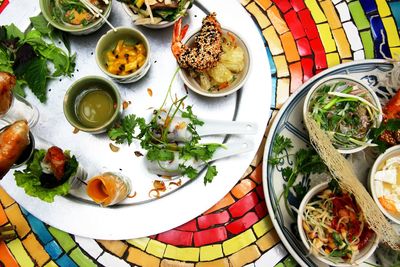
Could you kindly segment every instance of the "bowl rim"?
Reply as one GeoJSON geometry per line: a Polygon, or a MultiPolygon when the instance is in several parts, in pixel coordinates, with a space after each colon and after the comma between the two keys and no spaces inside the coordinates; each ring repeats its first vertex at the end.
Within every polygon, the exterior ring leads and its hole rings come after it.
{"type": "MultiPolygon", "coordinates": [[[[45,9],[45,5],[44,1],[47,1],[45,0],[39,0],[40,9],[42,14],[45,18],[51,25],[59,30],[66,32],[73,33],[77,33],[84,32],[99,25],[100,24],[104,24],[105,20],[102,18],[100,18],[95,22],[82,27],[83,28],[71,28],[67,26],[63,26],[55,22],[52,17],[47,14],[48,13],[44,11],[45,9]]],[[[111,13],[112,7],[112,0],[109,0],[109,3],[107,8],[103,16],[107,19],[111,13]]]]}
{"type": "Polygon", "coordinates": [[[111,125],[114,120],[118,117],[121,109],[121,105],[122,101],[121,99],[121,95],[118,88],[112,81],[101,76],[93,75],[88,75],[90,76],[85,76],[73,82],[69,87],[66,92],[64,96],[63,103],[63,112],[65,117],[70,124],[77,129],[84,132],[93,133],[98,133],[105,130],[109,126],[111,125]],[[111,118],[106,122],[102,125],[95,128],[86,127],[82,125],[79,125],[72,121],[66,114],[67,104],[70,99],[69,95],[74,87],[88,79],[92,79],[94,80],[101,81],[107,84],[112,88],[115,93],[117,104],[116,102],[117,107],[111,118]]]}
{"type": "Polygon", "coordinates": [[[375,180],[373,176],[377,172],[378,168],[378,166],[384,161],[382,160],[387,160],[386,157],[393,153],[398,152],[400,153],[400,145],[396,145],[387,149],[384,153],[380,154],[378,158],[375,161],[370,171],[369,176],[369,185],[372,196],[375,202],[378,206],[378,207],[384,215],[392,221],[397,224],[400,224],[400,218],[396,218],[385,209],[380,203],[376,194],[376,192],[374,182],[375,180]]]}
{"type": "MultiPolygon", "coordinates": [[[[337,75],[332,75],[316,81],[314,85],[310,89],[307,93],[304,101],[303,108],[303,118],[305,118],[308,112],[309,103],[311,98],[314,93],[322,84],[335,80],[347,80],[357,84],[363,87],[367,90],[374,101],[379,111],[379,114],[376,126],[379,126],[382,121],[383,117],[382,107],[378,97],[371,87],[363,81],[359,79],[353,77],[349,75],[341,74],[335,74],[337,75]]],[[[349,149],[336,148],[339,153],[344,154],[350,154],[362,151],[363,150],[368,147],[368,143],[364,145],[349,149]]]]}
{"type": "Polygon", "coordinates": [[[140,31],[134,28],[129,27],[125,26],[120,26],[115,28],[116,30],[111,29],[101,36],[99,40],[97,42],[95,49],[95,58],[97,66],[98,66],[103,73],[116,80],[120,80],[127,79],[131,78],[137,75],[147,67],[150,62],[151,52],[151,48],[150,43],[145,35],[140,31]],[[119,30],[126,30],[131,33],[136,33],[142,38],[141,42],[142,40],[146,45],[147,53],[145,62],[142,66],[132,73],[131,73],[127,75],[116,75],[109,72],[104,68],[103,67],[100,61],[100,55],[99,46],[101,42],[104,42],[105,38],[110,35],[114,33],[119,30]]]}
{"type": "MultiPolygon", "coordinates": [[[[324,182],[317,185],[310,189],[307,193],[302,200],[298,210],[297,219],[297,225],[299,234],[302,242],[308,251],[311,249],[308,243],[308,239],[305,234],[302,224],[303,219],[302,215],[306,205],[311,199],[315,195],[328,187],[329,182],[324,182]]],[[[318,255],[312,254],[314,256],[319,260],[329,265],[343,267],[359,265],[371,256],[374,252],[379,243],[379,239],[376,233],[374,233],[374,239],[373,243],[367,252],[361,257],[357,259],[352,263],[336,263],[331,261],[327,258],[319,254],[318,255]]],[[[362,249],[365,250],[366,248],[362,249]]]]}
{"type": "MultiPolygon", "coordinates": [[[[227,96],[236,92],[243,87],[246,82],[247,81],[252,68],[252,52],[248,49],[248,45],[244,39],[235,31],[228,27],[221,27],[224,33],[229,32],[234,35],[238,39],[240,40],[243,45],[245,52],[248,56],[248,65],[246,73],[244,73],[242,80],[234,87],[221,93],[210,93],[201,89],[201,90],[193,86],[188,82],[189,76],[184,69],[180,68],[179,70],[179,74],[185,85],[194,92],[203,96],[215,98],[227,96]]],[[[182,41],[185,45],[189,40],[197,35],[200,31],[202,27],[198,27],[185,36],[185,37],[182,41]]],[[[192,79],[194,78],[189,78],[192,79]]]]}

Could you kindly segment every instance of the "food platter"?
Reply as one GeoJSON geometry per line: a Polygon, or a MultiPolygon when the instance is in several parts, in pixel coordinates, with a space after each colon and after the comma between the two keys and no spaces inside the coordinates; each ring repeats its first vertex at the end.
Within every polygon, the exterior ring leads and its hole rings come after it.
{"type": "MultiPolygon", "coordinates": [[[[112,240],[133,238],[155,234],[183,224],[208,209],[225,195],[241,177],[251,162],[263,137],[269,114],[270,98],[269,89],[271,85],[268,61],[261,37],[250,17],[237,1],[229,1],[229,9],[223,4],[216,1],[205,0],[195,2],[184,22],[190,24],[189,32],[200,27],[202,18],[211,11],[217,12],[220,23],[234,29],[241,35],[249,48],[251,58],[258,59],[251,62],[251,71],[244,87],[236,93],[226,97],[212,99],[186,91],[181,80],[176,79],[171,93],[181,96],[189,94],[184,104],[193,105],[193,109],[200,118],[229,121],[248,121],[257,124],[256,134],[249,136],[227,136],[223,135],[207,138],[203,141],[240,142],[245,138],[251,139],[254,146],[250,152],[217,161],[218,175],[213,182],[205,186],[201,174],[199,178],[194,180],[183,178],[181,187],[172,184],[160,198],[149,195],[153,182],[157,177],[148,173],[141,158],[133,153],[141,147],[120,145],[120,149],[117,153],[110,150],[110,141],[106,135],[94,135],[82,132],[76,133],[63,114],[62,100],[67,89],[76,79],[89,75],[105,76],[96,65],[94,51],[98,38],[108,30],[105,26],[95,33],[87,36],[71,36],[71,50],[77,52],[77,63],[74,76],[69,79],[52,80],[49,84],[48,100],[46,104],[39,103],[31,94],[26,98],[40,110],[40,120],[32,130],[38,144],[52,144],[71,150],[91,176],[106,171],[116,171],[130,177],[136,196],[114,207],[102,208],[89,200],[83,189],[72,191],[67,197],[57,197],[53,203],[47,203],[27,195],[16,184],[11,171],[1,182],[1,186],[28,211],[41,220],[53,226],[70,233],[91,238],[112,240]],[[239,22],[234,18],[239,17],[243,18],[239,22]]],[[[147,117],[151,115],[151,108],[158,108],[162,102],[177,66],[170,50],[172,28],[159,31],[138,27],[150,41],[151,51],[151,68],[145,77],[138,82],[126,85],[118,85],[123,100],[132,102],[123,113],[147,117]]],[[[130,18],[125,14],[120,3],[115,2],[109,20],[115,26],[133,26],[130,18]]]]}
{"type": "MultiPolygon", "coordinates": [[[[391,88],[386,88],[379,82],[385,74],[393,68],[393,65],[384,60],[368,60],[360,62],[355,62],[343,64],[322,72],[305,83],[296,93],[292,95],[279,112],[275,118],[270,130],[264,153],[263,176],[263,183],[267,206],[270,213],[271,219],[279,236],[286,247],[300,265],[305,266],[328,266],[320,261],[313,256],[309,256],[299,237],[297,228],[296,221],[292,219],[286,210],[283,198],[279,198],[284,186],[285,182],[282,177],[282,169],[274,167],[268,164],[268,160],[272,155],[272,145],[273,141],[278,135],[282,135],[291,139],[295,149],[310,147],[310,144],[307,131],[303,122],[303,117],[302,113],[303,105],[306,95],[313,85],[323,78],[338,74],[346,74],[363,81],[371,87],[377,94],[382,105],[384,105],[396,92],[391,88]]],[[[366,152],[359,152],[347,157],[351,162],[358,176],[363,184],[367,187],[367,181],[369,169],[372,165],[376,155],[371,155],[366,152]]],[[[326,181],[326,176],[320,176],[316,175],[305,179],[309,183],[309,188],[326,181]]],[[[289,201],[291,205],[299,207],[300,201],[293,196],[289,201]]],[[[377,264],[377,259],[375,255],[366,260],[370,263],[377,264]]],[[[288,158],[285,164],[292,164],[288,158]]]]}

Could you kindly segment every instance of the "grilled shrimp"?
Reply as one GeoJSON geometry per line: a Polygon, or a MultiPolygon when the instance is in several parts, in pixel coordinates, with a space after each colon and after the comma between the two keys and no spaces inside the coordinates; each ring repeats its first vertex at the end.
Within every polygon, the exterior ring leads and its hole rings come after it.
{"type": "Polygon", "coordinates": [[[17,121],[0,133],[0,179],[4,176],[21,155],[30,142],[29,137],[29,129],[28,125],[26,121],[17,121]]]}
{"type": "Polygon", "coordinates": [[[198,71],[203,71],[211,68],[215,66],[219,60],[222,49],[222,33],[220,24],[216,19],[216,13],[212,13],[205,17],[202,22],[202,26],[199,34],[195,38],[195,43],[194,47],[189,47],[181,42],[190,26],[186,25],[182,28],[182,20],[180,19],[175,23],[171,48],[172,52],[181,68],[189,68],[198,71]]]}
{"type": "Polygon", "coordinates": [[[0,117],[6,113],[9,109],[11,105],[12,99],[12,90],[16,83],[16,77],[13,75],[9,73],[5,72],[0,72],[0,117]]]}

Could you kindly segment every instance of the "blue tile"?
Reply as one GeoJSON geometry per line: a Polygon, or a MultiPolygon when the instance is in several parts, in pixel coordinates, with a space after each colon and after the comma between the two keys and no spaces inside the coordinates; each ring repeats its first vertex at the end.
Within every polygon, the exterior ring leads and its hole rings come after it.
{"type": "Polygon", "coordinates": [[[61,267],[78,267],[77,264],[67,255],[65,254],[57,260],[56,261],[57,265],[61,267]]]}
{"type": "Polygon", "coordinates": [[[389,49],[386,32],[385,30],[381,19],[378,15],[375,15],[370,17],[371,30],[373,39],[374,40],[375,54],[377,58],[383,58],[383,56],[380,52],[380,47],[383,41],[383,36],[384,36],[386,43],[382,46],[382,50],[386,57],[392,58],[391,57],[391,53],[389,49]]]}
{"type": "Polygon", "coordinates": [[[277,84],[277,80],[276,76],[271,76],[272,89],[270,93],[271,95],[271,108],[274,109],[276,108],[276,92],[277,84]]]}
{"type": "Polygon", "coordinates": [[[21,212],[22,212],[24,216],[28,216],[30,213],[25,209],[21,206],[19,206],[21,210],[21,212]]]}
{"type": "Polygon", "coordinates": [[[29,215],[25,218],[27,218],[32,230],[37,236],[43,244],[46,244],[52,240],[53,240],[53,238],[51,234],[48,231],[46,227],[43,222],[42,222],[32,215],[29,215]]]}
{"type": "Polygon", "coordinates": [[[374,0],[360,0],[360,2],[363,8],[365,13],[367,14],[369,13],[376,12],[377,10],[377,6],[374,0]]]}
{"type": "Polygon", "coordinates": [[[400,2],[398,1],[396,2],[388,2],[389,5],[391,9],[392,13],[397,25],[398,29],[400,29],[400,2]]]}
{"type": "Polygon", "coordinates": [[[63,252],[63,251],[57,243],[54,240],[45,245],[45,249],[46,251],[53,260],[57,259],[63,252]]]}
{"type": "Polygon", "coordinates": [[[269,47],[266,47],[266,50],[269,62],[270,67],[271,75],[275,75],[277,72],[277,70],[271,53],[269,47]]]}

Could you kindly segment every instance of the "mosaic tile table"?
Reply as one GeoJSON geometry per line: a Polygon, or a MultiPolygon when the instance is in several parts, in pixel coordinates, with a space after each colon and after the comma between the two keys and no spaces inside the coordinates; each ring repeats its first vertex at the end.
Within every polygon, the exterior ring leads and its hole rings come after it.
{"type": "MultiPolygon", "coordinates": [[[[265,204],[261,181],[262,144],[259,152],[239,183],[219,202],[202,215],[177,228],[154,236],[124,241],[105,241],[88,239],[70,235],[43,223],[28,213],[12,199],[0,187],[0,226],[11,224],[15,225],[18,238],[7,242],[0,243],[0,261],[6,266],[120,266],[136,265],[141,266],[194,266],[198,267],[215,266],[276,266],[285,267],[297,265],[281,243],[271,223],[265,204]]],[[[383,57],[378,51],[384,37],[386,41],[382,48],[387,57],[400,53],[400,1],[387,2],[383,0],[319,0],[242,0],[242,5],[250,13],[265,39],[266,52],[269,57],[273,76],[272,105],[272,119],[282,105],[297,88],[315,74],[327,68],[348,61],[383,57]]]]}

